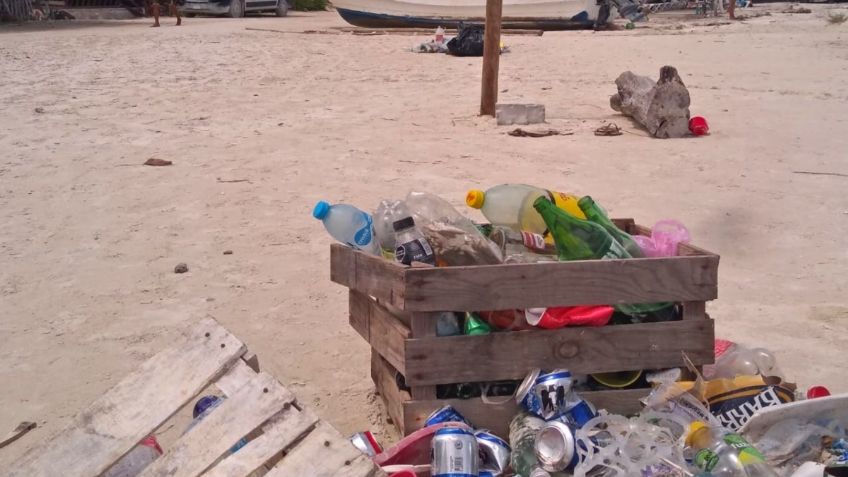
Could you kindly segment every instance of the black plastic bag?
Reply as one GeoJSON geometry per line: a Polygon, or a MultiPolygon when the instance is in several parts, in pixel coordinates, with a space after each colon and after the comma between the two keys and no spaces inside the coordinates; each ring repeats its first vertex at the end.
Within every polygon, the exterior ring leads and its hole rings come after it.
{"type": "Polygon", "coordinates": [[[484,27],[481,25],[467,25],[459,23],[457,36],[450,40],[447,44],[449,54],[462,57],[475,56],[483,56],[484,46],[484,27]]]}

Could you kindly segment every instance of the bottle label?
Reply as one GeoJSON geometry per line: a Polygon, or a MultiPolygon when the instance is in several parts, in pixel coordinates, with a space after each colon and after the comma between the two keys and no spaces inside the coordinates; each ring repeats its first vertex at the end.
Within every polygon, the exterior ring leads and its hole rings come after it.
{"type": "Polygon", "coordinates": [[[574,216],[580,219],[586,220],[586,216],[579,207],[577,198],[571,195],[560,192],[549,192],[549,196],[554,204],[561,209],[574,216]]]}
{"type": "Polygon", "coordinates": [[[524,231],[526,232],[521,232],[524,246],[531,250],[539,252],[546,252],[546,246],[545,239],[542,235],[524,231]]]}
{"type": "Polygon", "coordinates": [[[764,456],[755,448],[748,443],[744,438],[737,434],[733,433],[728,433],[723,438],[724,442],[733,447],[738,452],[740,463],[744,466],[746,465],[757,464],[765,462],[764,456]]]}
{"type": "Polygon", "coordinates": [[[366,222],[366,224],[357,231],[354,235],[355,244],[360,247],[367,247],[371,242],[373,238],[373,230],[372,219],[368,214],[364,213],[362,215],[366,222]]]}
{"type": "Polygon", "coordinates": [[[395,259],[399,262],[408,265],[414,261],[431,264],[435,265],[435,258],[432,249],[427,241],[419,238],[403,244],[397,247],[395,253],[395,259]]]}
{"type": "Polygon", "coordinates": [[[620,259],[627,258],[630,256],[623,247],[619,244],[617,240],[613,239],[607,252],[604,257],[604,259],[620,259]]]}

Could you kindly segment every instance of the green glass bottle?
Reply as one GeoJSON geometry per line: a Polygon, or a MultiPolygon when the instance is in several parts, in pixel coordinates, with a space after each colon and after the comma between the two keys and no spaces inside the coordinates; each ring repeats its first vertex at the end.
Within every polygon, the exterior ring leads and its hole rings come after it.
{"type": "MultiPolygon", "coordinates": [[[[591,221],[579,219],[554,206],[547,198],[541,197],[534,202],[534,206],[543,218],[554,239],[560,260],[615,259],[633,258],[613,237],[603,226],[591,221]]],[[[673,303],[665,302],[661,303],[627,304],[614,305],[615,309],[621,312],[634,317],[639,321],[648,314],[657,314],[661,317],[672,316],[673,303]]]]}
{"type": "Polygon", "coordinates": [[[554,240],[559,258],[564,261],[571,260],[582,260],[606,258],[611,259],[632,258],[621,246],[603,227],[595,223],[575,217],[565,212],[554,205],[547,198],[541,197],[532,204],[542,217],[554,240]]]}
{"type": "Polygon", "coordinates": [[[641,249],[631,236],[617,227],[608,217],[602,209],[595,202],[590,196],[585,196],[578,200],[578,206],[584,213],[588,220],[602,226],[606,231],[616,239],[633,258],[643,258],[644,254],[641,249]]]}

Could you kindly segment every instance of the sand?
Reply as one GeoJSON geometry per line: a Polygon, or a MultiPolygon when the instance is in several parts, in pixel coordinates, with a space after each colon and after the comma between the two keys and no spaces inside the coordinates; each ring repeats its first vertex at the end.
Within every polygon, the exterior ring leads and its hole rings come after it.
{"type": "Polygon", "coordinates": [[[40,427],[0,453],[0,469],[32,445],[67,424],[71,416],[172,340],[177,330],[198,317],[214,316],[259,355],[263,368],[289,385],[300,399],[346,433],[371,428],[387,441],[393,438],[371,389],[368,346],[346,325],[347,290],[329,282],[329,238],[309,213],[317,199],[352,203],[371,210],[381,198],[403,197],[411,187],[440,194],[462,209],[466,189],[520,181],[592,196],[618,217],[634,217],[646,225],[665,218],[678,218],[690,228],[695,243],[721,254],[719,299],[707,306],[720,336],[773,349],[786,376],[804,386],[821,383],[844,393],[848,365],[840,351],[847,315],[848,176],[796,174],[796,170],[847,174],[848,128],[848,25],[828,26],[825,17],[832,6],[816,5],[809,15],[777,14],[786,4],[753,9],[775,13],[728,25],[725,19],[659,18],[632,31],[546,33],[543,37],[509,37],[501,65],[501,102],[543,102],[551,127],[575,134],[538,139],[510,137],[490,119],[477,117],[481,60],[411,53],[408,48],[424,37],[299,34],[344,25],[336,13],[297,13],[288,18],[189,19],[178,29],[166,18],[161,29],[148,28],[149,21],[105,22],[64,28],[0,26],[0,392],[0,432],[24,420],[35,420],[40,427]],[[616,76],[626,69],[655,76],[664,63],[676,66],[691,92],[693,113],[707,117],[713,134],[699,139],[653,140],[607,106],[616,76]],[[591,131],[610,120],[626,129],[621,137],[595,137],[591,131]],[[174,161],[171,167],[141,166],[150,157],[174,161]],[[187,262],[189,273],[173,274],[178,262],[187,262]],[[280,29],[291,33],[248,31],[245,27],[280,29]]]}

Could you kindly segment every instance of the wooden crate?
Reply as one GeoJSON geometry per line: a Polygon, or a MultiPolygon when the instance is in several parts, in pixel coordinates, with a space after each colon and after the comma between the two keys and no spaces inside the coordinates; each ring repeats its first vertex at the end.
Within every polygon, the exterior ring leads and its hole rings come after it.
{"type": "MultiPolygon", "coordinates": [[[[579,374],[676,367],[684,366],[683,351],[697,366],[713,362],[714,323],[705,313],[705,301],[717,298],[717,272],[719,256],[688,244],[681,244],[677,257],[435,268],[431,267],[406,267],[335,243],[331,249],[331,280],[349,288],[350,325],[372,346],[372,376],[395,423],[405,435],[421,427],[427,415],[444,404],[453,404],[477,426],[501,431],[516,411],[515,404],[485,405],[478,399],[467,401],[436,399],[436,384],[523,379],[532,368],[565,368],[579,374]],[[650,303],[666,301],[682,302],[683,321],[499,333],[482,336],[435,337],[435,321],[439,311],[469,311],[594,304],[650,303]],[[401,372],[412,392],[399,391],[392,376],[401,372]]],[[[637,410],[643,390],[586,392],[585,396],[598,407],[626,414],[637,410]]],[[[630,234],[649,233],[647,228],[636,225],[631,219],[622,219],[615,222],[630,234]]]]}
{"type": "Polygon", "coordinates": [[[266,473],[270,477],[313,476],[330,477],[385,477],[384,473],[331,426],[300,405],[292,393],[269,374],[258,371],[258,361],[248,353],[243,343],[210,318],[195,323],[178,344],[155,355],[75,417],[68,427],[28,452],[1,474],[14,477],[99,476],[182,408],[213,384],[227,397],[216,409],[166,449],[165,453],[143,471],[141,477],[166,476],[242,477],[266,473]],[[226,456],[232,446],[245,437],[250,441],[237,452],[226,456]]]}

